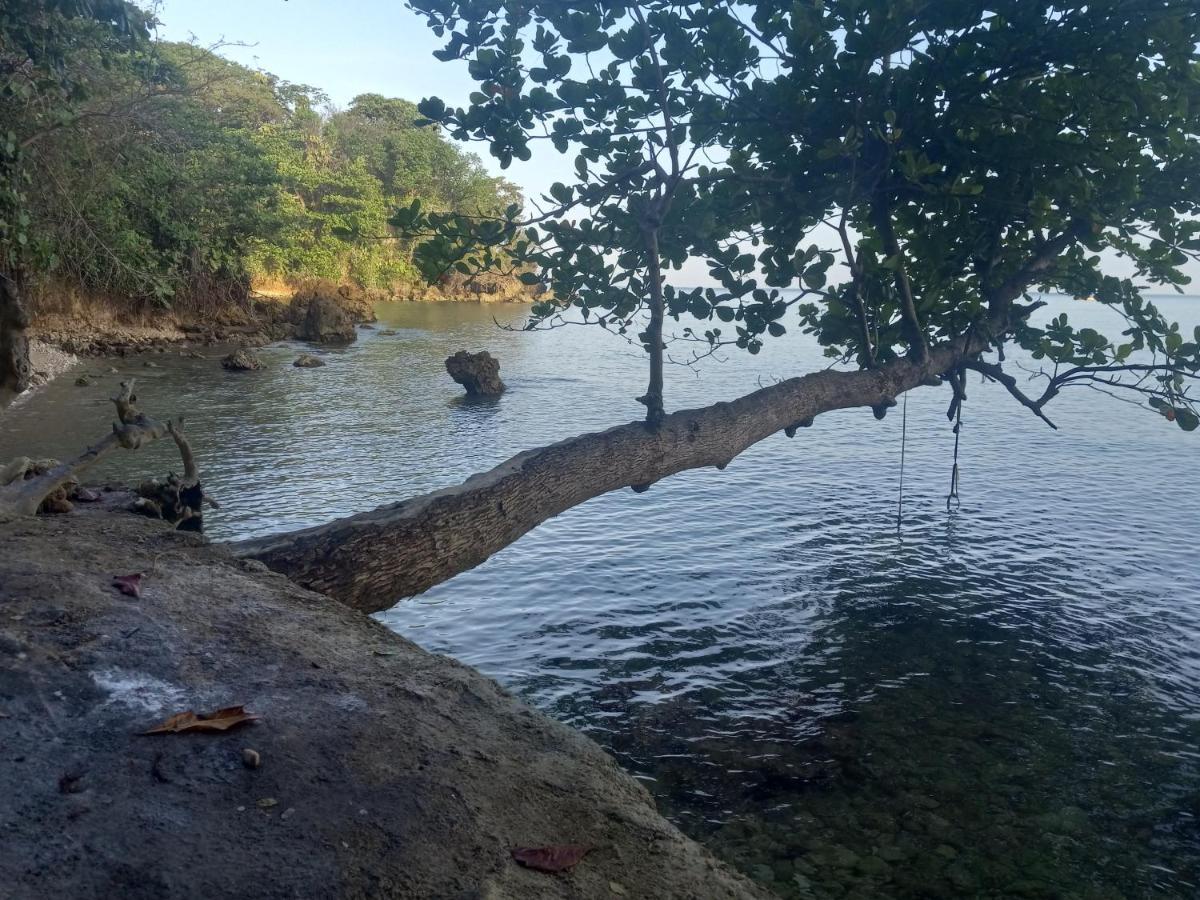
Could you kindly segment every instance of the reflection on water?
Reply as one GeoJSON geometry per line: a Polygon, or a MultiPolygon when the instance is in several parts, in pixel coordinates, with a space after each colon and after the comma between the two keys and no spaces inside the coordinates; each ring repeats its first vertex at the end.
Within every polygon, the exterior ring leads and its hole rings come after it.
{"type": "MultiPolygon", "coordinates": [[[[626,492],[598,498],[548,523],[483,565],[380,617],[431,650],[455,654],[611,749],[682,827],[785,897],[1189,898],[1200,895],[1200,571],[1194,540],[1200,529],[1200,441],[1152,415],[1086,392],[1062,397],[1053,433],[995,389],[975,386],[964,414],[962,510],[947,514],[944,505],[952,444],[942,391],[920,390],[908,402],[907,520],[899,537],[894,526],[900,410],[878,424],[866,410],[831,414],[791,441],[776,436],[734,461],[726,472],[686,472],[639,496],[626,492]]],[[[530,446],[636,417],[642,372],[636,352],[587,328],[540,334],[498,331],[490,317],[518,318],[511,307],[408,305],[382,308],[380,327],[400,330],[394,338],[370,332],[319,370],[292,369],[295,346],[269,348],[267,372],[233,376],[209,362],[162,357],[160,369],[121,366],[142,378],[144,406],[156,413],[189,412],[209,487],[226,505],[209,523],[214,537],[241,536],[309,524],[448,484],[530,446]],[[440,364],[454,350],[486,348],[498,355],[510,392],[493,404],[464,404],[440,364]]],[[[0,420],[0,459],[18,452],[61,455],[107,428],[111,374],[103,386],[77,389],[65,378],[0,420]]],[[[760,355],[669,372],[668,395],[674,406],[706,403],[821,364],[815,349],[789,337],[760,355]]],[[[176,466],[168,446],[118,459],[103,475],[129,477],[176,466]]],[[[1200,300],[1162,304],[1189,325],[1200,321],[1200,300]]],[[[1091,303],[1074,310],[1085,319],[1104,315],[1091,303]]]]}

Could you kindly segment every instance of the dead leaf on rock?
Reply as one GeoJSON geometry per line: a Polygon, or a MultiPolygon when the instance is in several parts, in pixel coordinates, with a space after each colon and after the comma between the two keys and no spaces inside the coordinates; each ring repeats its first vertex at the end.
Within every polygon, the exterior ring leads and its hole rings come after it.
{"type": "Polygon", "coordinates": [[[557,872],[564,871],[578,864],[592,848],[581,845],[552,845],[540,847],[512,849],[511,856],[516,862],[525,867],[544,872],[557,872]]]}
{"type": "Polygon", "coordinates": [[[118,576],[113,577],[112,585],[122,594],[137,598],[140,598],[142,573],[135,573],[130,575],[118,576]]]}
{"type": "Polygon", "coordinates": [[[261,717],[246,712],[244,706],[234,706],[203,714],[197,714],[191,711],[182,712],[172,716],[161,724],[142,733],[147,735],[186,732],[190,731],[203,732],[218,732],[225,731],[241,724],[256,720],[261,717]]]}

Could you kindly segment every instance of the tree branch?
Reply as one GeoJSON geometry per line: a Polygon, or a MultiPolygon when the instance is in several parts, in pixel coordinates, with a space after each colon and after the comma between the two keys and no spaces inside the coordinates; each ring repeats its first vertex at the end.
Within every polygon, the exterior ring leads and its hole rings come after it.
{"type": "Polygon", "coordinates": [[[827,370],[779,382],[731,402],[671,413],[653,431],[636,422],[521,453],[486,473],[474,476],[460,485],[305,530],[235,543],[231,547],[239,556],[255,558],[304,585],[366,612],[380,611],[475,566],[549,518],[601,494],[629,486],[640,492],[665,477],[689,469],[712,466],[722,469],[745,449],[777,432],[811,422],[816,416],[833,410],[860,407],[886,411],[898,395],[920,385],[937,383],[937,376],[987,348],[982,330],[933,347],[926,361],[905,357],[873,370],[843,371],[827,370]]]}
{"type": "Polygon", "coordinates": [[[1044,414],[1042,406],[1058,392],[1049,390],[1037,401],[1031,399],[1018,388],[1016,378],[1002,370],[1001,365],[988,363],[982,360],[977,359],[966,361],[964,365],[1003,385],[1013,397],[1026,407],[1053,429],[1057,430],[1057,426],[1044,414]]]}

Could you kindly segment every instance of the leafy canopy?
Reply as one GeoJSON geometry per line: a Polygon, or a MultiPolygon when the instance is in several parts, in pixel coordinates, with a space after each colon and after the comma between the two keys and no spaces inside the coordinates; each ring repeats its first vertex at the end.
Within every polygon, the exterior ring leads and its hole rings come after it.
{"type": "Polygon", "coordinates": [[[533,327],[577,316],[623,333],[633,328],[651,356],[650,418],[661,405],[662,318],[687,314],[705,324],[682,330],[700,352],[731,344],[756,353],[764,340],[797,327],[816,336],[831,358],[877,368],[902,357],[927,360],[930,346],[961,346],[961,362],[997,379],[1037,413],[1058,391],[1077,382],[1137,391],[1187,429],[1199,424],[1186,388],[1200,367],[1200,337],[1166,321],[1134,284],[1185,285],[1180,266],[1200,253],[1200,143],[1198,137],[1200,8],[1185,0],[747,0],[410,0],[445,43],[440,59],[465,59],[479,87],[464,109],[425,99],[419,110],[459,139],[484,142],[503,166],[530,158],[536,141],[574,158],[575,181],[554,185],[532,216],[514,208],[486,221],[409,207],[395,221],[426,238],[416,258],[425,272],[504,265],[503,245],[552,290],[534,310],[533,327]],[[1124,331],[1112,336],[1073,327],[1065,316],[1036,328],[1018,299],[1038,288],[1094,297],[1123,316],[1124,331]],[[1028,398],[984,351],[999,350],[1011,340],[1045,363],[1044,394],[1028,398]],[[703,258],[720,288],[684,290],[664,283],[659,269],[679,268],[688,257],[703,258]],[[1105,259],[1128,259],[1135,279],[1106,275],[1105,259]]]}
{"type": "Polygon", "coordinates": [[[418,196],[434,210],[495,213],[522,199],[510,183],[488,176],[476,158],[450,142],[432,125],[419,126],[416,106],[406,101],[365,94],[343,112],[333,112],[321,91],[238,65],[203,47],[151,40],[152,17],[130,3],[17,0],[0,8],[0,273],[15,275],[31,293],[73,289],[137,303],[162,304],[243,296],[251,278],[290,280],[319,277],[356,282],[365,287],[391,289],[415,281],[410,248],[387,224],[392,210],[418,196]]]}

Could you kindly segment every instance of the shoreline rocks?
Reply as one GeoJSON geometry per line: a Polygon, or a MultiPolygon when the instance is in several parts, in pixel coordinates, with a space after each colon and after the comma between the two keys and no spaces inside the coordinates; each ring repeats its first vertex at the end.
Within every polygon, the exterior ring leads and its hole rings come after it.
{"type": "Polygon", "coordinates": [[[297,338],[314,343],[337,344],[348,344],[357,340],[357,331],[352,321],[335,300],[328,296],[320,295],[309,299],[305,308],[303,318],[297,330],[297,338]]]}
{"type": "Polygon", "coordinates": [[[235,351],[221,360],[221,366],[225,369],[231,371],[254,371],[262,369],[263,365],[256,355],[243,347],[235,351]]]}
{"type": "Polygon", "coordinates": [[[293,366],[299,368],[311,368],[324,367],[326,364],[323,359],[307,353],[303,353],[293,362],[293,366]]]}

